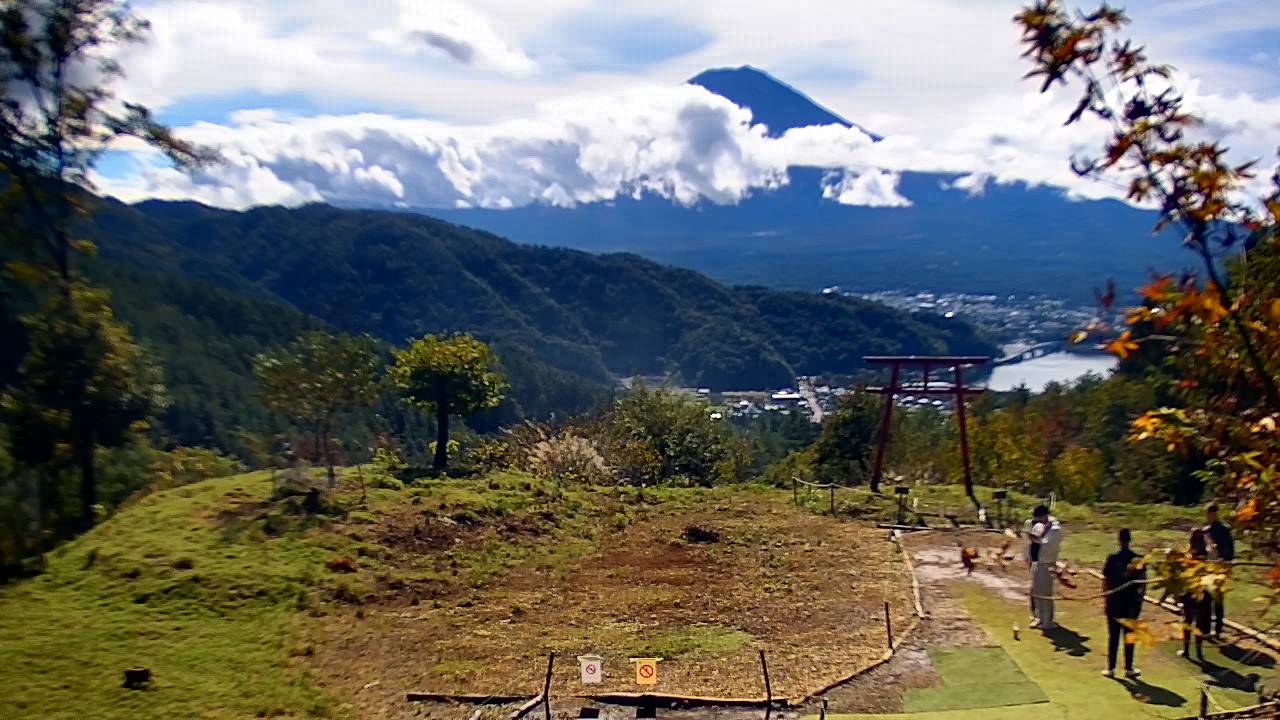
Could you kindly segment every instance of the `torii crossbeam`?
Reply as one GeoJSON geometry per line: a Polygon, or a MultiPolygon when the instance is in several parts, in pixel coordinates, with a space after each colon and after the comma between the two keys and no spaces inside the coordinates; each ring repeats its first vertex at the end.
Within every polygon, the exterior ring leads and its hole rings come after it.
{"type": "Polygon", "coordinates": [[[884,394],[885,400],[871,482],[871,490],[878,493],[882,478],[884,454],[889,440],[892,411],[898,394],[952,396],[955,400],[966,493],[977,509],[982,508],[974,493],[968,443],[965,400],[968,396],[984,393],[984,388],[964,385],[961,368],[986,364],[991,358],[983,356],[866,356],[862,359],[869,365],[887,365],[891,368],[888,386],[867,388],[869,392],[884,394]],[[922,381],[918,384],[900,384],[903,367],[922,370],[922,381]],[[935,369],[950,370],[954,380],[950,382],[930,383],[930,372],[935,369]]]}

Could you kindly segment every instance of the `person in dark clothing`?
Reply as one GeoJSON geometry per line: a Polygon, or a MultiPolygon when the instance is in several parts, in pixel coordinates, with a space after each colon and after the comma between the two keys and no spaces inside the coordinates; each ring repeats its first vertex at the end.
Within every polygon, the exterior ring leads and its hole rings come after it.
{"type": "MultiPolygon", "coordinates": [[[[1201,592],[1198,596],[1194,593],[1186,593],[1180,598],[1183,614],[1183,648],[1178,654],[1183,657],[1190,657],[1190,641],[1193,634],[1195,635],[1196,654],[1199,661],[1204,662],[1203,640],[1210,635],[1213,599],[1209,594],[1201,592]]],[[[1204,561],[1208,558],[1207,538],[1208,534],[1205,529],[1197,528],[1190,533],[1190,553],[1193,558],[1204,561]]]]}
{"type": "Polygon", "coordinates": [[[1145,569],[1132,567],[1133,563],[1139,556],[1131,550],[1131,531],[1123,528],[1118,533],[1119,550],[1108,556],[1103,569],[1103,589],[1105,593],[1104,606],[1108,628],[1108,667],[1102,673],[1108,677],[1115,677],[1117,656],[1120,643],[1124,640],[1124,675],[1130,679],[1139,677],[1141,672],[1134,667],[1134,643],[1126,641],[1128,630],[1121,621],[1137,619],[1141,612],[1145,590],[1145,569]]]}
{"type": "MultiPolygon", "coordinates": [[[[1211,503],[1205,506],[1207,542],[1207,547],[1209,554],[1209,559],[1229,563],[1234,561],[1234,544],[1230,529],[1218,519],[1219,509],[1217,503],[1211,503]]],[[[1217,640],[1221,640],[1223,635],[1225,619],[1225,610],[1222,597],[1212,600],[1212,615],[1214,623],[1214,632],[1217,640]]]]}

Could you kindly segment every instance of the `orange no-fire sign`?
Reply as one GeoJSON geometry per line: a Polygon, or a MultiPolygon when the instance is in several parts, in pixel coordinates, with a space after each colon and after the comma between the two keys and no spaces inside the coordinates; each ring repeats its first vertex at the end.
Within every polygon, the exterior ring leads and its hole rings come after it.
{"type": "Polygon", "coordinates": [[[632,658],[631,661],[636,665],[636,683],[640,685],[656,685],[658,681],[657,670],[658,664],[663,658],[632,658]]]}

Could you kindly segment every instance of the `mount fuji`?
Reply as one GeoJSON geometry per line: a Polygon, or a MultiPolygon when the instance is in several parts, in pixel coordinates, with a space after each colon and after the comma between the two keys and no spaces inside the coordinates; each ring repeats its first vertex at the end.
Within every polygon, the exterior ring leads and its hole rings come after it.
{"type": "MultiPolygon", "coordinates": [[[[907,207],[848,206],[823,197],[824,169],[792,166],[787,185],[755,193],[733,206],[703,202],[687,207],[653,195],[567,207],[533,205],[510,209],[431,210],[432,214],[457,223],[488,230],[520,242],[576,248],[596,252],[631,252],[662,262],[699,270],[725,282],[811,290],[836,285],[855,291],[886,290],[1048,295],[1086,304],[1110,277],[1123,291],[1141,285],[1154,267],[1170,272],[1187,265],[1187,257],[1169,237],[1152,235],[1155,215],[1113,200],[1084,201],[1071,199],[1058,187],[991,183],[980,196],[946,188],[957,175],[903,172],[897,191],[911,202],[907,207]]],[[[689,81],[746,108],[775,138],[791,128],[836,124],[846,127],[857,126],[759,69],[742,67],[704,71],[689,81]]]]}

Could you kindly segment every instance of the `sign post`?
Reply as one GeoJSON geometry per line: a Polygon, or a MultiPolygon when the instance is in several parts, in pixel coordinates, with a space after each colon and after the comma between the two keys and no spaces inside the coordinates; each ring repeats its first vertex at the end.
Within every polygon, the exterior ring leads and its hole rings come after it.
{"type": "Polygon", "coordinates": [[[598,655],[585,655],[577,657],[580,662],[581,682],[584,684],[601,684],[603,675],[603,658],[598,655]]]}
{"type": "Polygon", "coordinates": [[[636,683],[639,685],[656,685],[658,681],[657,667],[662,658],[632,658],[631,661],[636,665],[636,683]]]}

